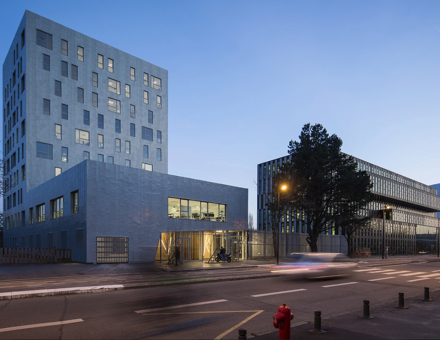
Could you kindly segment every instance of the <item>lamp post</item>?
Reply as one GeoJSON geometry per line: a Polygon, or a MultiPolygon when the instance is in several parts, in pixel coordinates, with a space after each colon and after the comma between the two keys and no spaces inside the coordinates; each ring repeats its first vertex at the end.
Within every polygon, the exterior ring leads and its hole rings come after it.
{"type": "Polygon", "coordinates": [[[383,211],[383,220],[382,237],[382,259],[385,259],[385,225],[386,213],[390,208],[391,207],[387,205],[383,211]]]}
{"type": "MultiPolygon", "coordinates": [[[[277,265],[279,265],[279,257],[280,239],[280,218],[278,213],[277,226],[277,255],[276,253],[277,261],[277,265]]],[[[287,189],[287,185],[285,184],[280,184],[282,185],[278,188],[277,203],[277,207],[279,210],[280,195],[280,191],[286,191],[287,189]]],[[[284,209],[283,210],[284,212],[284,209]]]]}

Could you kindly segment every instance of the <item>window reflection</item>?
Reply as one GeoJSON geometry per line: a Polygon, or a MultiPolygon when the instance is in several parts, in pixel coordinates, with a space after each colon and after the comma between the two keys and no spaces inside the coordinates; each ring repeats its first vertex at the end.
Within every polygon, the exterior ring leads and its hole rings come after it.
{"type": "Polygon", "coordinates": [[[207,221],[226,222],[226,205],[217,203],[209,202],[205,202],[175,198],[168,198],[168,218],[175,218],[207,221]]]}

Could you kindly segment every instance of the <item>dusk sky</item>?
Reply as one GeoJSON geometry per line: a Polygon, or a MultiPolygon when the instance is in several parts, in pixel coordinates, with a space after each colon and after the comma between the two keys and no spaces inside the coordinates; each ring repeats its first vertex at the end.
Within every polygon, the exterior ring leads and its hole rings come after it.
{"type": "Polygon", "coordinates": [[[235,1],[128,1],[35,1],[5,1],[0,1],[0,55],[2,64],[24,13],[26,9],[168,70],[169,74],[169,174],[249,188],[249,212],[253,214],[256,224],[257,164],[286,155],[288,141],[297,140],[304,123],[319,123],[344,141],[342,151],[425,184],[440,183],[440,1],[235,1]]]}

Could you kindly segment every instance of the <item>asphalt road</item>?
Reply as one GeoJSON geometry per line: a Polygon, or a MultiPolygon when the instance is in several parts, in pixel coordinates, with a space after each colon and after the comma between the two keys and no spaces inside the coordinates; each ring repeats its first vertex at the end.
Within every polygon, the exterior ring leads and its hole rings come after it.
{"type": "MultiPolygon", "coordinates": [[[[313,322],[314,310],[322,310],[323,323],[338,318],[357,318],[362,312],[363,300],[370,300],[371,315],[380,314],[393,303],[397,306],[398,292],[404,292],[406,299],[423,296],[423,287],[430,287],[431,296],[436,297],[440,292],[440,262],[357,268],[350,277],[327,280],[296,280],[288,276],[261,279],[217,282],[201,284],[172,285],[94,294],[84,294],[10,300],[0,300],[0,339],[26,339],[45,338],[50,339],[111,338],[200,339],[237,339],[237,328],[246,328],[249,336],[267,334],[274,331],[272,324],[272,315],[276,313],[278,306],[284,303],[290,306],[294,315],[293,324],[297,326],[313,322]]],[[[410,339],[418,336],[416,327],[413,334],[406,333],[410,339]]]]}

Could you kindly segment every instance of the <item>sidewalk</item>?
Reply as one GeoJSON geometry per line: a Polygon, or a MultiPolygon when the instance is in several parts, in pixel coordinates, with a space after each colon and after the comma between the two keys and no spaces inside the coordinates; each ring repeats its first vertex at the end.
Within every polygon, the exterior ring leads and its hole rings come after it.
{"type": "MultiPolygon", "coordinates": [[[[164,285],[215,282],[225,280],[239,280],[272,277],[277,275],[270,272],[270,267],[275,266],[275,260],[244,260],[239,262],[225,263],[214,263],[210,264],[198,261],[186,262],[177,266],[169,265],[165,262],[159,263],[142,263],[102,264],[98,265],[73,263],[65,264],[4,265],[0,266],[0,299],[10,299],[39,296],[97,292],[164,285]]],[[[382,260],[380,256],[368,258],[353,259],[363,266],[376,266],[426,261],[440,261],[437,257],[430,255],[419,255],[417,256],[395,256],[382,260]]]]}

